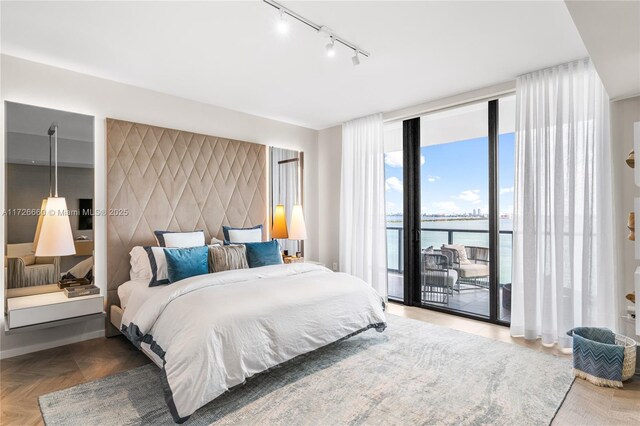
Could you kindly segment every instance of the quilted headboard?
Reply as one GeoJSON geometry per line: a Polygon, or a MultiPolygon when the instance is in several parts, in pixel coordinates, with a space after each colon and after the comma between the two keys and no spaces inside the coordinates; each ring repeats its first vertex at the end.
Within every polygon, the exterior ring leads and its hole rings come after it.
{"type": "Polygon", "coordinates": [[[113,304],[118,304],[117,287],[129,279],[129,253],[132,247],[139,245],[155,245],[153,230],[172,230],[183,231],[204,230],[207,241],[212,237],[222,238],[221,225],[248,226],[267,223],[267,204],[266,147],[262,145],[107,118],[106,122],[107,134],[107,207],[109,211],[107,234],[107,295],[108,309],[113,304]]]}

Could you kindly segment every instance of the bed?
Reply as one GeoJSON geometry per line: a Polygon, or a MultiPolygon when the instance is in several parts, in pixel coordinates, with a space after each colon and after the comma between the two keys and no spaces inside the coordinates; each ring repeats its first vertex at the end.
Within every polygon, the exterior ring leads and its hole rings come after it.
{"type": "MultiPolygon", "coordinates": [[[[149,287],[142,281],[130,281],[120,286],[119,293],[123,306],[121,323],[115,325],[160,367],[166,402],[175,422],[182,423],[198,409],[233,387],[241,384],[248,378],[293,358],[368,329],[382,331],[386,328],[383,300],[368,284],[350,275],[332,272],[321,266],[303,263],[276,265],[214,273],[188,278],[167,286],[149,287]]],[[[117,316],[112,315],[112,322],[117,321],[117,316]]]]}
{"type": "Polygon", "coordinates": [[[268,191],[266,146],[258,144],[107,118],[107,206],[109,211],[128,213],[107,215],[107,302],[108,306],[107,337],[123,333],[160,367],[167,405],[176,422],[183,422],[200,407],[250,377],[295,357],[346,337],[372,328],[381,331],[386,327],[382,298],[367,284],[347,274],[334,273],[323,267],[310,264],[275,265],[204,274],[151,288],[148,275],[137,281],[130,255],[134,248],[154,246],[154,231],[203,232],[206,242],[224,239],[223,227],[268,227],[268,191]]]}

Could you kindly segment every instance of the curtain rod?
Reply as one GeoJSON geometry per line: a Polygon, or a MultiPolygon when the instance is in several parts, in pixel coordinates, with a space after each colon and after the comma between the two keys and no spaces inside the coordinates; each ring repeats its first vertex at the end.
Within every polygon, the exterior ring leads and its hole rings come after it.
{"type": "Polygon", "coordinates": [[[535,73],[547,71],[556,68],[565,67],[570,65],[571,64],[576,64],[582,62],[589,62],[591,58],[587,57],[584,57],[586,58],[582,58],[562,63],[551,66],[536,70],[524,73],[517,76],[517,78],[518,78],[529,75],[535,73]]]}

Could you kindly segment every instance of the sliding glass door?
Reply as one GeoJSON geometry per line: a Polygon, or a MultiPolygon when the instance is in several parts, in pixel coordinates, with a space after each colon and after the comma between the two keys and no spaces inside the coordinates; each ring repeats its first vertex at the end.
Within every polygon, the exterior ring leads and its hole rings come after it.
{"type": "Polygon", "coordinates": [[[489,292],[490,265],[489,260],[489,180],[488,103],[481,103],[448,110],[420,117],[420,206],[421,251],[420,256],[421,303],[479,315],[488,316],[490,307],[489,292]]]}
{"type": "Polygon", "coordinates": [[[385,157],[387,208],[387,237],[390,299],[413,305],[499,322],[510,321],[511,220],[513,201],[513,97],[497,100],[467,105],[436,112],[399,123],[389,123],[385,135],[385,157]]]}

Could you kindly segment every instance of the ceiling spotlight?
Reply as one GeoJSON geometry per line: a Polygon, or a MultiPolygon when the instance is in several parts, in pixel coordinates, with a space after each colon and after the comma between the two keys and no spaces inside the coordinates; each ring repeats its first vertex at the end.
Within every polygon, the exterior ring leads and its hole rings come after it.
{"type": "Polygon", "coordinates": [[[355,53],[353,57],[352,58],[352,62],[354,66],[360,65],[359,52],[358,50],[355,50],[355,53]]]}
{"type": "Polygon", "coordinates": [[[329,57],[334,57],[336,52],[335,49],[333,36],[330,36],[330,41],[326,46],[326,50],[328,58],[329,57]]]}
{"type": "Polygon", "coordinates": [[[288,31],[288,24],[286,21],[284,11],[283,9],[280,9],[280,16],[279,20],[277,24],[277,31],[281,34],[286,34],[288,31]]]}

